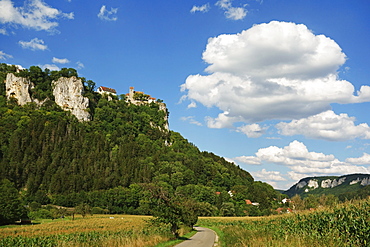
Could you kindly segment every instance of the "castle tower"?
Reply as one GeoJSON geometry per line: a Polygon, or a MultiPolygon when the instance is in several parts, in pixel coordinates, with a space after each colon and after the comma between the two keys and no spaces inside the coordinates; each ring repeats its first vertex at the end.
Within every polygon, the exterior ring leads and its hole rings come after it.
{"type": "Polygon", "coordinates": [[[133,100],[134,98],[134,87],[130,87],[129,90],[129,99],[133,100]]]}

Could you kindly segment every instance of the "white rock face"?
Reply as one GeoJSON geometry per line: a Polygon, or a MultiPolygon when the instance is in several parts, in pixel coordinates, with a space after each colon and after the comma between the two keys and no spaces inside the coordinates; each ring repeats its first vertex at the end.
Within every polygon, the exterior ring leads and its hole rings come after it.
{"type": "Polygon", "coordinates": [[[318,182],[314,180],[310,180],[308,184],[308,187],[315,189],[319,187],[318,182]]]}
{"type": "MultiPolygon", "coordinates": [[[[167,113],[164,118],[165,122],[166,123],[164,127],[166,131],[170,131],[169,130],[168,118],[167,113]]],[[[167,112],[166,104],[162,103],[159,103],[159,110],[161,110],[165,112],[167,112]]]]}
{"type": "Polygon", "coordinates": [[[6,95],[8,100],[12,98],[18,99],[17,100],[19,105],[23,106],[25,104],[33,102],[30,96],[29,91],[32,87],[31,83],[28,79],[21,77],[17,77],[12,73],[8,73],[6,79],[6,95]]]}
{"type": "Polygon", "coordinates": [[[303,188],[303,187],[307,185],[308,184],[304,181],[301,182],[296,185],[297,190],[298,189],[303,188]]]}
{"type": "Polygon", "coordinates": [[[321,187],[324,188],[331,188],[332,184],[332,183],[331,179],[326,179],[328,180],[323,180],[321,183],[321,187]]]}
{"type": "Polygon", "coordinates": [[[88,111],[89,102],[88,98],[82,96],[83,90],[84,90],[82,81],[74,77],[66,78],[61,76],[57,81],[53,81],[54,90],[53,91],[53,96],[54,94],[56,104],[60,106],[64,110],[72,111],[70,112],[76,116],[79,121],[90,121],[91,117],[88,111]]]}
{"type": "Polygon", "coordinates": [[[370,184],[370,177],[366,177],[368,178],[364,178],[361,182],[361,185],[364,186],[366,186],[370,184]]]}
{"type": "Polygon", "coordinates": [[[346,178],[347,177],[343,177],[339,179],[338,180],[338,185],[340,185],[345,182],[346,178]]]}
{"type": "Polygon", "coordinates": [[[350,183],[350,185],[356,184],[362,180],[359,178],[355,179],[357,180],[352,180],[350,183]]]}

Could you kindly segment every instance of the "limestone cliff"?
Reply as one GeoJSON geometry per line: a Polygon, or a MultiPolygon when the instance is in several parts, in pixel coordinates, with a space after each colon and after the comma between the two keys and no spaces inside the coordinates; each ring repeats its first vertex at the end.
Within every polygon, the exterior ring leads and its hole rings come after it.
{"type": "Polygon", "coordinates": [[[317,194],[324,193],[322,194],[334,193],[338,194],[342,192],[345,192],[357,189],[363,186],[370,185],[370,174],[348,174],[350,175],[338,176],[331,176],[313,177],[309,177],[301,179],[298,183],[294,185],[288,190],[283,193],[288,194],[286,195],[292,196],[296,194],[303,195],[307,193],[317,194]]]}
{"type": "Polygon", "coordinates": [[[19,105],[23,106],[24,105],[33,102],[29,92],[30,90],[33,86],[31,82],[26,78],[21,77],[17,77],[12,73],[8,73],[6,79],[5,83],[6,85],[6,95],[8,99],[8,100],[12,98],[16,99],[19,105]]]}
{"type": "MultiPolygon", "coordinates": [[[[57,80],[52,82],[53,86],[53,95],[54,95],[56,104],[60,106],[63,110],[70,111],[80,121],[88,121],[91,119],[90,115],[88,111],[89,102],[88,98],[82,96],[84,88],[81,80],[73,76],[69,78],[62,77],[57,80]]],[[[5,81],[6,87],[6,95],[8,99],[12,98],[17,100],[18,104],[22,106],[28,103],[32,103],[33,102],[40,106],[44,103],[37,100],[31,97],[30,91],[34,86],[32,82],[29,79],[15,76],[13,73],[8,73],[5,81]]]]}
{"type": "Polygon", "coordinates": [[[69,78],[61,77],[57,81],[53,81],[53,88],[54,86],[53,95],[54,95],[56,104],[60,106],[64,110],[71,111],[72,114],[76,116],[79,121],[89,121],[91,117],[88,111],[89,102],[88,98],[82,96],[83,90],[84,90],[82,81],[73,76],[69,78]]]}

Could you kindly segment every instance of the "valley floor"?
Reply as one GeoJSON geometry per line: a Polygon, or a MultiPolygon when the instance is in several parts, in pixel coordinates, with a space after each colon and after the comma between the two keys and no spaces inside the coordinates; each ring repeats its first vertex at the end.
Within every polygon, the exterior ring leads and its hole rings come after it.
{"type": "MultiPolygon", "coordinates": [[[[267,217],[200,217],[197,225],[213,229],[219,237],[218,246],[228,247],[233,246],[305,246],[309,247],[322,246],[368,246],[370,242],[370,199],[337,205],[332,208],[322,208],[312,212],[308,211],[267,217]]],[[[137,247],[152,246],[169,241],[172,237],[166,227],[154,227],[147,224],[149,216],[111,215],[93,215],[95,216],[77,217],[73,220],[67,218],[63,219],[43,221],[33,225],[19,225],[0,227],[0,246],[41,246],[124,246],[137,247]]],[[[173,246],[160,244],[160,246],[173,246]]]]}

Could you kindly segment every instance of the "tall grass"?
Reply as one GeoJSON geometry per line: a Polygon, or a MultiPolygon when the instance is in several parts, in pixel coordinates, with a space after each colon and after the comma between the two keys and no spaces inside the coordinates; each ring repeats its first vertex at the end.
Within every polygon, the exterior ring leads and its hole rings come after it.
{"type": "Polygon", "coordinates": [[[303,246],[311,247],[322,246],[370,246],[370,200],[362,201],[339,205],[333,208],[320,209],[313,212],[304,212],[287,215],[262,218],[257,218],[221,219],[201,218],[198,224],[217,228],[223,233],[220,237],[222,246],[290,246],[294,247],[303,246]]]}
{"type": "Polygon", "coordinates": [[[157,227],[148,227],[146,220],[150,217],[140,216],[108,216],[104,215],[85,218],[78,218],[74,221],[70,220],[58,221],[35,225],[13,227],[0,229],[0,246],[7,246],[28,247],[32,246],[43,247],[61,247],[90,246],[94,247],[107,246],[129,246],[135,247],[154,246],[161,242],[167,241],[172,237],[167,228],[157,227]]]}

